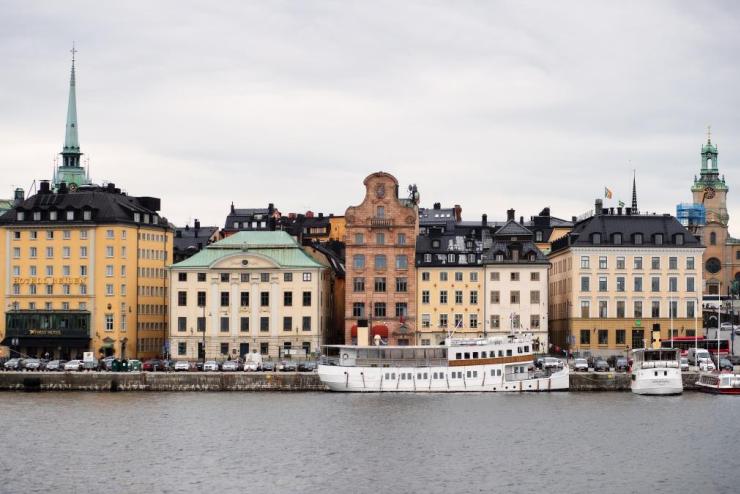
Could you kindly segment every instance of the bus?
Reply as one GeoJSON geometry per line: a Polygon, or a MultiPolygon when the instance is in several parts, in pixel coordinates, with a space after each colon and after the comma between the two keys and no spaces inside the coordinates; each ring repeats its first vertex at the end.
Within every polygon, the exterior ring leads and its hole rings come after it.
{"type": "MultiPolygon", "coordinates": [[[[687,357],[689,348],[699,347],[698,348],[708,350],[710,354],[715,355],[717,352],[717,339],[708,339],[702,336],[697,338],[693,337],[675,337],[672,339],[665,339],[661,341],[661,348],[676,348],[680,349],[682,357],[687,357]]],[[[730,345],[729,340],[721,340],[719,342],[719,353],[720,357],[725,357],[729,355],[730,345]]]]}

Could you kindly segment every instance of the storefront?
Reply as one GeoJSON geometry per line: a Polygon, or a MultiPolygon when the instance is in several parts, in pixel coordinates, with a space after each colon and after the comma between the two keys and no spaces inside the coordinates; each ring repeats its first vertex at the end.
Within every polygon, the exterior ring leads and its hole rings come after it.
{"type": "Polygon", "coordinates": [[[19,357],[60,358],[64,359],[81,358],[83,353],[90,350],[90,311],[48,311],[26,310],[11,310],[6,313],[6,328],[5,337],[0,344],[9,347],[11,357],[19,357]]]}

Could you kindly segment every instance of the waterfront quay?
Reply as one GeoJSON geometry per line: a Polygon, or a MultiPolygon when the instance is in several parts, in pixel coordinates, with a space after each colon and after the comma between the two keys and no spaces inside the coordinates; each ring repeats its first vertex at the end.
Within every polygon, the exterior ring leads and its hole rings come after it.
{"type": "MultiPolygon", "coordinates": [[[[83,391],[106,392],[141,391],[164,392],[195,391],[280,391],[313,392],[327,390],[315,372],[259,372],[241,373],[219,372],[191,372],[185,373],[163,372],[94,372],[71,372],[59,373],[37,372],[0,372],[0,391],[25,391],[29,392],[50,391],[83,391]]],[[[578,392],[630,391],[629,374],[613,372],[589,372],[587,373],[571,373],[570,378],[570,392],[578,392]]],[[[696,390],[697,372],[684,372],[683,377],[684,392],[696,390]]]]}

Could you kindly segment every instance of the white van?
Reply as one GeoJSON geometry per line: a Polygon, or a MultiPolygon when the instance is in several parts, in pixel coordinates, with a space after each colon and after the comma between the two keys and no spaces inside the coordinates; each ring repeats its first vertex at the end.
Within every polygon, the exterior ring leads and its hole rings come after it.
{"type": "Polygon", "coordinates": [[[688,352],[688,356],[689,364],[696,366],[700,363],[706,361],[711,361],[711,357],[709,351],[705,349],[698,348],[689,348],[688,352]]]}

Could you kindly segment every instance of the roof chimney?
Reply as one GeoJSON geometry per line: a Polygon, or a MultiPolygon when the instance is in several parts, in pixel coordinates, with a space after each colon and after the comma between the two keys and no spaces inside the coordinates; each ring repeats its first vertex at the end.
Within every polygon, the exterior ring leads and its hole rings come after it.
{"type": "Polygon", "coordinates": [[[461,215],[462,209],[460,205],[455,203],[454,207],[455,221],[459,223],[460,221],[461,223],[462,219],[461,215]]]}
{"type": "Polygon", "coordinates": [[[513,221],[515,218],[515,209],[511,209],[507,210],[507,221],[513,221]]]}
{"type": "Polygon", "coordinates": [[[441,203],[437,202],[433,204],[433,209],[437,210],[441,209],[441,203]]]}
{"type": "Polygon", "coordinates": [[[233,201],[232,201],[230,206],[230,210],[231,214],[234,214],[235,213],[235,209],[233,201]]]}
{"type": "Polygon", "coordinates": [[[115,188],[115,184],[111,182],[109,182],[106,188],[107,192],[112,193],[114,192],[115,188]]]}
{"type": "Polygon", "coordinates": [[[594,215],[598,216],[602,214],[603,202],[600,198],[595,200],[595,204],[594,215]]]}
{"type": "Polygon", "coordinates": [[[622,207],[618,207],[617,210],[617,214],[621,216],[622,214],[623,209],[622,207]]]}
{"type": "Polygon", "coordinates": [[[482,214],[482,226],[485,227],[487,226],[487,214],[483,213],[485,214],[482,214]]]}
{"type": "Polygon", "coordinates": [[[41,194],[49,194],[50,192],[50,184],[48,180],[42,180],[40,181],[39,192],[41,194]]]}
{"type": "Polygon", "coordinates": [[[16,188],[14,194],[14,204],[17,205],[24,201],[24,190],[21,188],[16,188]]]}
{"type": "Polygon", "coordinates": [[[65,194],[68,192],[68,188],[66,182],[62,181],[63,182],[60,182],[58,189],[58,193],[61,194],[65,194]]]}
{"type": "Polygon", "coordinates": [[[520,216],[520,224],[522,224],[523,226],[524,222],[523,216],[520,216]]]}
{"type": "Polygon", "coordinates": [[[571,221],[575,224],[577,222],[577,218],[576,216],[572,216],[572,217],[571,221]]]}

